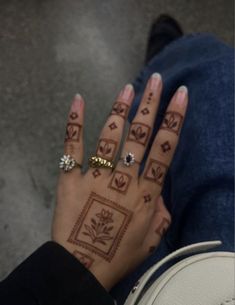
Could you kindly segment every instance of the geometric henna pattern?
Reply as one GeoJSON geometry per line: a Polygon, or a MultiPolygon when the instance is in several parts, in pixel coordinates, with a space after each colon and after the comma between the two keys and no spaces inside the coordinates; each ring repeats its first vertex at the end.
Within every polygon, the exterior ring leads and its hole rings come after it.
{"type": "Polygon", "coordinates": [[[132,178],[129,174],[121,172],[116,170],[114,173],[112,178],[108,186],[110,188],[115,190],[120,193],[125,194],[127,191],[132,178]]]}
{"type": "Polygon", "coordinates": [[[147,100],[147,104],[151,104],[150,103],[152,99],[153,94],[154,93],[150,92],[148,97],[147,100]]]}
{"type": "Polygon", "coordinates": [[[164,235],[170,224],[169,220],[163,217],[160,224],[159,225],[155,231],[156,234],[160,235],[161,238],[164,235]]]}
{"type": "Polygon", "coordinates": [[[69,117],[73,120],[77,118],[78,118],[78,114],[76,112],[72,112],[69,117]]]}
{"type": "Polygon", "coordinates": [[[167,141],[162,144],[161,145],[162,150],[164,153],[170,150],[171,148],[169,141],[167,141]]]}
{"type": "Polygon", "coordinates": [[[136,142],[140,144],[145,145],[147,142],[150,134],[150,130],[151,130],[149,126],[145,124],[141,123],[132,123],[130,127],[128,135],[127,140],[136,142]]]}
{"type": "Polygon", "coordinates": [[[94,261],[94,259],[93,259],[89,256],[88,255],[76,250],[73,253],[74,256],[88,269],[89,269],[94,261]]]}
{"type": "Polygon", "coordinates": [[[66,142],[79,142],[80,133],[81,129],[82,126],[78,124],[72,123],[68,123],[66,129],[65,143],[66,142]]]}
{"type": "Polygon", "coordinates": [[[132,212],[129,210],[112,201],[98,195],[96,193],[92,192],[79,217],[67,241],[84,248],[98,255],[107,261],[110,262],[115,254],[132,218],[132,212]]]}
{"type": "Polygon", "coordinates": [[[99,169],[95,169],[92,173],[94,177],[95,178],[96,178],[102,174],[100,173],[99,169]]]}
{"type": "Polygon", "coordinates": [[[144,197],[144,203],[150,202],[152,199],[150,195],[150,194],[146,195],[144,197]]]}
{"type": "Polygon", "coordinates": [[[141,113],[144,115],[146,115],[150,113],[150,112],[146,106],[145,108],[141,110],[141,113]]]}
{"type": "Polygon", "coordinates": [[[180,113],[172,111],[171,111],[166,112],[166,113],[161,126],[160,129],[164,129],[175,133],[178,135],[182,125],[183,120],[183,116],[180,113]]]}
{"type": "Polygon", "coordinates": [[[120,116],[125,119],[126,119],[128,113],[129,107],[127,104],[120,102],[115,102],[112,109],[111,114],[112,115],[116,115],[120,116]]]}
{"type": "Polygon", "coordinates": [[[116,150],[117,142],[114,141],[109,139],[100,139],[97,148],[96,155],[100,157],[104,158],[108,160],[113,160],[116,150]]]}
{"type": "Polygon", "coordinates": [[[144,179],[145,178],[156,183],[161,186],[162,186],[168,167],[164,164],[156,160],[152,159],[150,159],[147,169],[144,175],[144,179]]]}
{"type": "Polygon", "coordinates": [[[115,122],[112,122],[109,126],[110,129],[112,130],[117,128],[117,126],[115,122]]]}

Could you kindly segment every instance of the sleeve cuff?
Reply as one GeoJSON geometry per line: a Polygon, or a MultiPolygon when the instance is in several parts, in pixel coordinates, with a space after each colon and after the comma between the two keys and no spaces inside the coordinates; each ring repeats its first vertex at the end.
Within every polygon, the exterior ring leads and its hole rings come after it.
{"type": "Polygon", "coordinates": [[[115,304],[114,301],[105,289],[89,271],[72,255],[68,251],[58,244],[54,242],[47,242],[38,249],[11,273],[5,281],[16,281],[18,286],[32,294],[39,304],[52,305],[52,304],[61,305],[79,304],[84,305],[111,305],[115,304]]]}

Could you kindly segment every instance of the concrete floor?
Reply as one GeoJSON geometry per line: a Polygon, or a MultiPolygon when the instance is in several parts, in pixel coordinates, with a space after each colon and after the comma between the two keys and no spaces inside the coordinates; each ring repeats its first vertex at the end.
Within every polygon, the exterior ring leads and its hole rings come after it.
{"type": "Polygon", "coordinates": [[[57,164],[62,151],[66,118],[72,96],[79,91],[86,99],[86,122],[85,126],[86,152],[88,156],[93,152],[99,132],[110,109],[110,105],[118,92],[125,83],[133,80],[141,67],[144,57],[146,38],[151,21],[161,13],[169,13],[177,18],[182,24],[186,32],[205,31],[214,33],[229,44],[233,44],[233,0],[101,0],[97,1],[75,0],[40,1],[32,0],[0,0],[0,153],[0,278],[6,276],[11,270],[37,247],[50,238],[50,226],[54,203],[55,186],[58,173],[57,164]]]}

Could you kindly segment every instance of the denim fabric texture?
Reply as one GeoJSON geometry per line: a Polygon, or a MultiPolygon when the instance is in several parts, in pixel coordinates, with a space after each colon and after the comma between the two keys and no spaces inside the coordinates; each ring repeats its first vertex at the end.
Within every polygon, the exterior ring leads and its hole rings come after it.
{"type": "MultiPolygon", "coordinates": [[[[129,121],[132,121],[142,97],[145,86],[152,73],[159,72],[162,76],[164,88],[158,113],[155,123],[152,139],[154,139],[170,99],[179,86],[184,85],[188,87],[189,95],[189,105],[177,149],[167,175],[162,193],[167,207],[172,216],[172,223],[155,252],[137,269],[112,289],[111,294],[117,300],[117,304],[123,304],[128,294],[137,280],[148,268],[167,255],[177,249],[190,244],[205,241],[220,240],[224,243],[219,247],[210,251],[234,251],[234,167],[233,163],[234,145],[234,50],[219,40],[214,35],[197,33],[182,37],[165,47],[163,51],[155,56],[143,69],[133,84],[136,92],[135,100],[129,116],[129,121]]],[[[164,270],[180,259],[178,259],[161,269],[155,277],[159,276],[164,270]]],[[[144,167],[144,160],[140,170],[141,173],[144,167]]]]}

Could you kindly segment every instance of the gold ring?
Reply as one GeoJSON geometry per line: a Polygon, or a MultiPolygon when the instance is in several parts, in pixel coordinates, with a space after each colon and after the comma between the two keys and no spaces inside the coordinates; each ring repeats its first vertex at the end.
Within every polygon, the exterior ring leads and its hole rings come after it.
{"type": "Polygon", "coordinates": [[[107,160],[97,156],[93,156],[89,158],[89,166],[95,168],[109,168],[113,169],[114,167],[114,166],[113,162],[107,160]]]}

